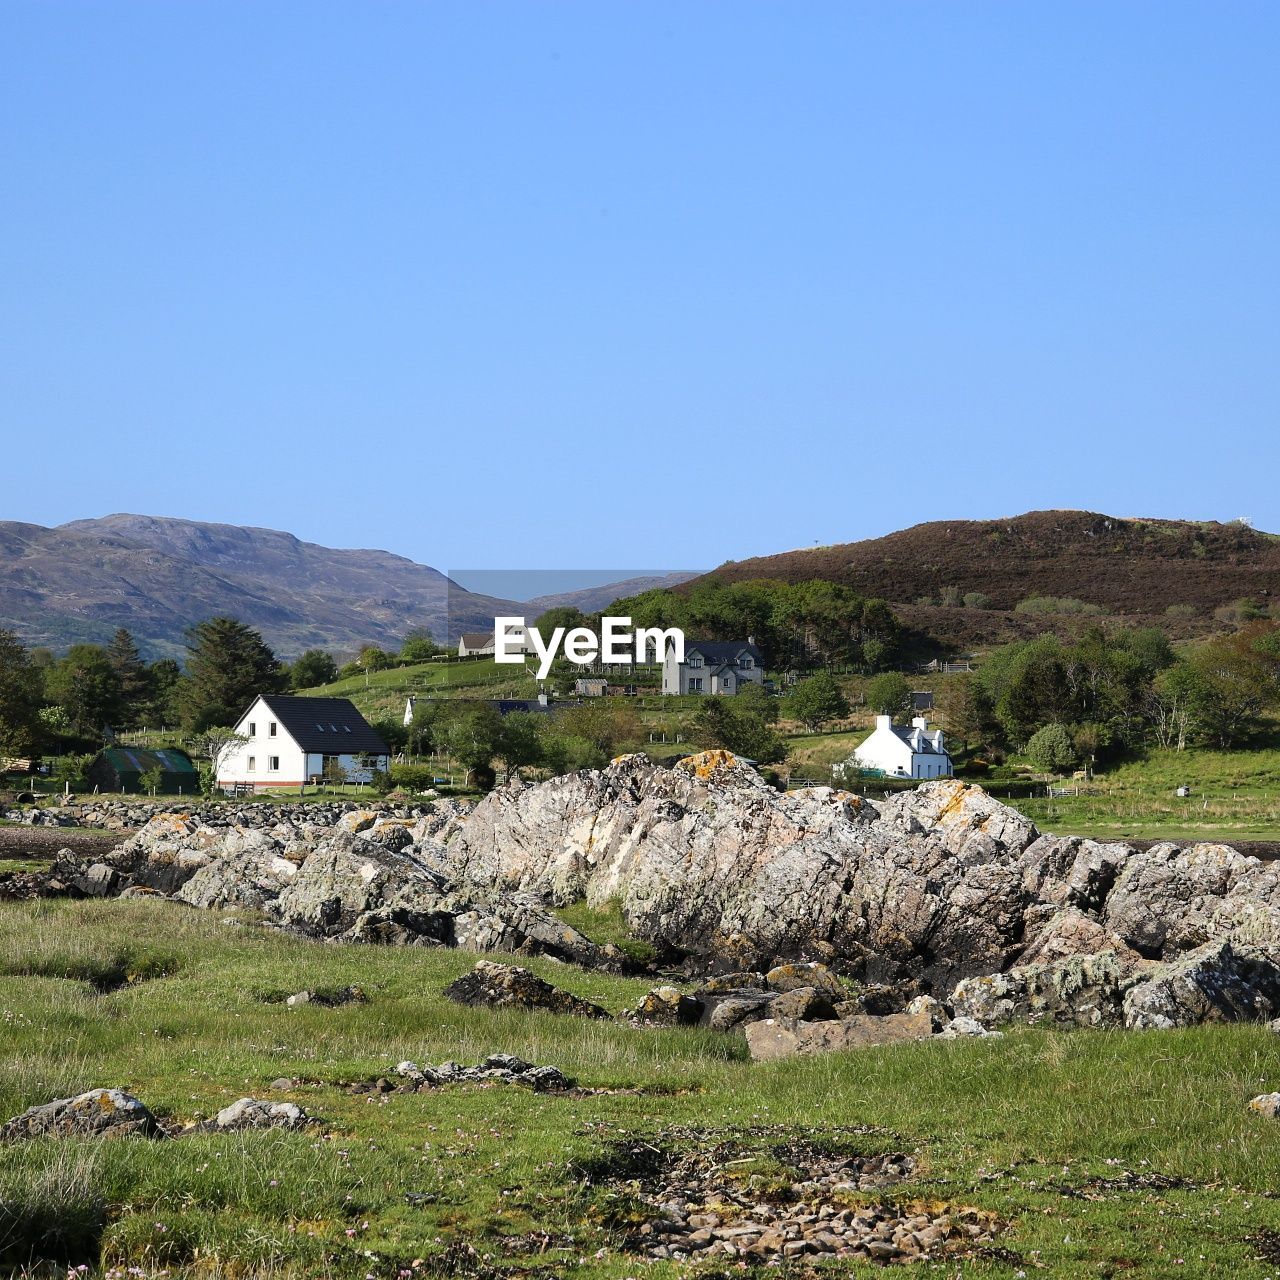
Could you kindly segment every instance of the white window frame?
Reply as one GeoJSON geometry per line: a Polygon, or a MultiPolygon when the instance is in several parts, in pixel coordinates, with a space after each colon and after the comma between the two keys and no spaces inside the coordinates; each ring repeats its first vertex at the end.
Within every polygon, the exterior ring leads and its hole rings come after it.
{"type": "Polygon", "coordinates": [[[247,758],[246,771],[252,772],[256,771],[256,756],[250,756],[247,758]]]}
{"type": "Polygon", "coordinates": [[[280,756],[268,756],[268,772],[276,773],[280,771],[280,756]]]}

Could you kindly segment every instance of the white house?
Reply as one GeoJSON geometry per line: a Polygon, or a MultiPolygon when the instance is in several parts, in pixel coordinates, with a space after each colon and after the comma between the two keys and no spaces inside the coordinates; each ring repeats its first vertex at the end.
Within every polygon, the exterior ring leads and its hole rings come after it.
{"type": "Polygon", "coordinates": [[[746,684],[763,684],[764,668],[762,653],[751,639],[744,642],[691,642],[686,644],[683,662],[678,662],[673,648],[667,650],[663,663],[662,694],[667,695],[712,694],[733,696],[746,684]]]}
{"type": "Polygon", "coordinates": [[[390,759],[388,747],[349,700],[260,694],[238,721],[234,731],[245,741],[228,745],[219,756],[216,777],[219,788],[249,785],[255,788],[297,788],[324,776],[326,765],[336,760],[351,781],[367,781],[375,770],[387,770],[390,759]]]}
{"type": "Polygon", "coordinates": [[[459,639],[457,651],[459,657],[489,655],[495,654],[495,636],[493,632],[486,633],[463,633],[459,639]]]}
{"type": "Polygon", "coordinates": [[[880,770],[888,776],[912,778],[936,778],[952,774],[952,761],[945,747],[942,730],[929,730],[927,720],[921,716],[914,717],[910,727],[895,726],[890,715],[877,715],[873,732],[856,749],[852,758],[837,769],[859,768],[880,770]]]}
{"type": "MultiPolygon", "coordinates": [[[[460,636],[457,652],[459,657],[474,656],[488,656],[496,654],[496,631],[491,631],[486,633],[465,633],[460,636]]],[[[508,624],[505,630],[507,653],[530,654],[533,650],[524,624],[508,624]]]]}

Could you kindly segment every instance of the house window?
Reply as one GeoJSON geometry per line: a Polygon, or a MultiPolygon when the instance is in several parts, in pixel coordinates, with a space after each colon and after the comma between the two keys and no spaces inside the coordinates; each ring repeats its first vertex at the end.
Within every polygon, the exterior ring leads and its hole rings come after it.
{"type": "Polygon", "coordinates": [[[269,722],[269,736],[273,737],[277,735],[277,722],[269,722]]]}
{"type": "Polygon", "coordinates": [[[252,737],[256,736],[256,722],[249,722],[248,727],[248,736],[252,737]]]}
{"type": "Polygon", "coordinates": [[[270,756],[268,759],[268,769],[272,772],[278,772],[280,767],[280,757],[276,756],[270,756]]]}
{"type": "Polygon", "coordinates": [[[256,757],[252,756],[249,756],[247,762],[247,771],[256,771],[256,757]]]}
{"type": "Polygon", "coordinates": [[[697,669],[703,667],[703,661],[701,657],[695,656],[689,659],[688,666],[692,669],[697,669]]]}
{"type": "Polygon", "coordinates": [[[698,693],[702,692],[703,686],[703,681],[701,677],[690,678],[688,684],[689,692],[698,693]]]}
{"type": "Polygon", "coordinates": [[[743,656],[739,665],[744,669],[750,669],[752,666],[752,659],[748,656],[743,656]]]}

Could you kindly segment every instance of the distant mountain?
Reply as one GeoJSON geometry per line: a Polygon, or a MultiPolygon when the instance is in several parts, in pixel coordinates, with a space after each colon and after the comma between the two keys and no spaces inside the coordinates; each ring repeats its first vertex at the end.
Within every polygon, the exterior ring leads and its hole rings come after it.
{"type": "Polygon", "coordinates": [[[618,600],[637,595],[650,590],[675,587],[700,576],[696,571],[632,577],[604,585],[536,597],[524,602],[521,612],[532,621],[542,612],[554,607],[568,606],[575,607],[587,614],[601,610],[618,600]]]}
{"type": "Polygon", "coordinates": [[[369,642],[395,646],[412,627],[427,627],[438,640],[452,640],[463,631],[491,629],[494,615],[523,611],[512,602],[469,593],[435,569],[380,550],[337,550],[304,542],[282,531],[135,515],[114,515],[51,527],[0,521],[0,627],[12,629],[26,642],[62,649],[77,641],[105,642],[119,625],[129,628],[149,656],[182,655],[184,631],[193,623],[214,615],[231,615],[260,630],[281,656],[290,657],[312,646],[347,652],[369,642]]]}
{"type": "Polygon", "coordinates": [[[999,520],[936,520],[870,540],[793,551],[726,563],[707,576],[732,581],[765,578],[799,581],[816,578],[840,582],[892,602],[911,623],[961,645],[1033,633],[1053,624],[1053,619],[1012,612],[1017,604],[1033,596],[1076,599],[1100,607],[1105,613],[1143,619],[1166,618],[1168,606],[1182,606],[1181,628],[1202,629],[1217,608],[1247,597],[1265,605],[1280,598],[1280,536],[1258,531],[1241,522],[1226,523],[1124,518],[1080,511],[1038,511],[999,520]],[[986,610],[939,607],[944,592],[980,593],[990,600],[986,610]]]}

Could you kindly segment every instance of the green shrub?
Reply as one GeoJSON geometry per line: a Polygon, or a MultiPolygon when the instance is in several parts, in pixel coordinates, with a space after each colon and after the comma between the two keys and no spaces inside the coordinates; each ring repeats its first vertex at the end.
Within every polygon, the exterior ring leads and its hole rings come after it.
{"type": "Polygon", "coordinates": [[[427,765],[393,764],[386,776],[392,787],[398,787],[411,792],[421,792],[432,788],[435,772],[433,767],[427,765]]]}

